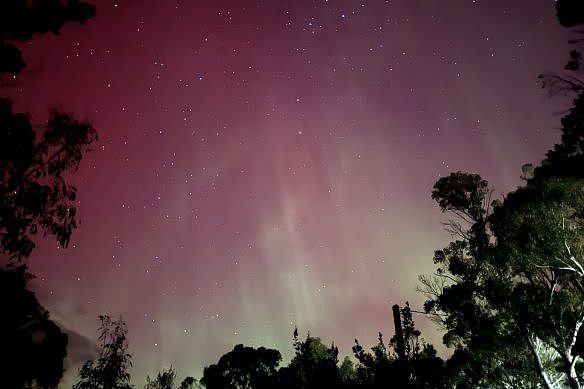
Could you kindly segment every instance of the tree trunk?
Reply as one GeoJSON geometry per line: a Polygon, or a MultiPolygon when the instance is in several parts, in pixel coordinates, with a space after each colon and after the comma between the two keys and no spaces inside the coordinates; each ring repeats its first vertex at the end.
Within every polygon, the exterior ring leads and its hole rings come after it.
{"type": "Polygon", "coordinates": [[[529,346],[529,350],[530,349],[534,357],[537,366],[537,370],[547,389],[553,389],[553,385],[548,376],[545,372],[543,366],[541,359],[535,347],[535,345],[530,335],[525,333],[529,346]]]}
{"type": "Polygon", "coordinates": [[[578,357],[576,356],[571,358],[570,354],[562,354],[562,358],[564,362],[564,372],[567,374],[569,386],[572,389],[582,389],[575,369],[575,363],[578,357]]]}
{"type": "Polygon", "coordinates": [[[574,367],[572,366],[570,369],[569,375],[568,377],[568,381],[571,389],[581,389],[581,385],[580,384],[574,367]]]}
{"type": "Polygon", "coordinates": [[[573,348],[576,343],[579,331],[584,321],[584,310],[581,309],[578,321],[575,324],[570,341],[568,347],[565,352],[561,354],[562,360],[563,358],[565,372],[568,377],[568,381],[571,389],[580,389],[581,387],[577,374],[575,370],[575,365],[579,357],[576,355],[572,355],[573,348]]]}

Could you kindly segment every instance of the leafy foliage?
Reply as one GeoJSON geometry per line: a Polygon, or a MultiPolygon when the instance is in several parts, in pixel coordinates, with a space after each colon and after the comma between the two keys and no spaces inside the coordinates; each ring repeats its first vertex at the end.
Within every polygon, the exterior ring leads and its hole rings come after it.
{"type": "Polygon", "coordinates": [[[295,356],[288,366],[280,370],[279,375],[279,386],[285,388],[319,388],[327,385],[333,387],[340,385],[340,373],[337,366],[338,360],[338,348],[333,344],[329,347],[325,346],[319,338],[308,335],[304,341],[300,341],[298,337],[298,331],[294,330],[294,341],[295,356]]]}
{"type": "MultiPolygon", "coordinates": [[[[0,98],[0,252],[8,256],[10,260],[21,260],[29,256],[35,245],[31,237],[39,232],[53,234],[64,248],[68,245],[72,230],[77,226],[75,210],[76,189],[67,183],[64,176],[67,171],[77,169],[84,152],[88,150],[88,145],[98,138],[90,123],[77,121],[67,114],[52,109],[46,125],[33,127],[27,114],[13,112],[10,99],[0,98]]],[[[57,34],[67,21],[84,22],[95,15],[95,6],[75,0],[69,0],[65,3],[59,0],[12,0],[0,2],[0,72],[20,72],[24,66],[21,52],[16,46],[4,40],[28,40],[36,33],[50,32],[57,34]]]]}
{"type": "Polygon", "coordinates": [[[205,387],[210,389],[217,388],[272,388],[274,375],[277,367],[281,359],[281,355],[277,350],[269,349],[262,347],[256,349],[239,344],[235,346],[233,350],[222,356],[216,364],[205,367],[203,376],[201,382],[205,387]]]}
{"type": "MultiPolygon", "coordinates": [[[[62,246],[67,246],[72,230],[76,227],[75,208],[76,190],[65,182],[64,175],[68,170],[76,169],[88,145],[96,139],[95,131],[89,123],[76,121],[66,114],[53,110],[46,125],[33,127],[27,114],[13,112],[10,100],[0,98],[0,265],[8,268],[0,270],[0,291],[4,297],[1,304],[2,318],[0,322],[0,371],[3,387],[11,388],[32,387],[55,388],[63,375],[63,360],[66,355],[67,337],[49,317],[48,312],[40,304],[32,291],[26,289],[27,282],[32,276],[27,273],[26,266],[14,263],[29,256],[34,247],[32,236],[39,232],[53,234],[62,246]]],[[[7,40],[28,40],[37,32],[51,31],[56,34],[67,21],[83,22],[94,15],[94,6],[72,0],[65,4],[58,0],[15,0],[0,2],[0,73],[7,72],[18,73],[25,66],[20,50],[7,40]]]]}
{"type": "Polygon", "coordinates": [[[373,388],[389,387],[410,388],[434,388],[445,387],[445,377],[444,362],[437,355],[433,347],[420,340],[420,331],[415,328],[409,305],[401,309],[401,317],[404,323],[404,337],[407,344],[407,360],[398,360],[392,345],[387,348],[380,333],[379,343],[368,352],[356,341],[353,350],[357,363],[346,357],[339,363],[337,346],[325,346],[319,338],[308,335],[301,341],[298,336],[298,330],[294,331],[293,344],[296,352],[288,366],[277,369],[280,354],[275,350],[255,349],[238,345],[233,350],[222,356],[217,364],[206,367],[201,382],[206,388],[373,388]]]}
{"type": "Polygon", "coordinates": [[[468,196],[469,201],[459,201],[460,193],[487,193],[484,182],[472,174],[462,180],[460,171],[442,179],[436,184],[433,196],[443,210],[453,210],[457,216],[464,215],[463,222],[472,221],[465,230],[457,220],[448,224],[458,226],[459,239],[452,242],[445,249],[436,251],[433,261],[438,267],[435,279],[422,278],[428,298],[425,307],[426,311],[436,315],[446,330],[444,343],[457,348],[449,366],[457,365],[460,381],[472,379],[475,385],[502,386],[508,385],[535,386],[540,379],[549,384],[551,376],[564,374],[569,385],[576,387],[574,366],[578,359],[574,346],[584,315],[584,292],[580,283],[584,275],[583,242],[584,180],[566,177],[543,177],[537,174],[525,186],[509,194],[503,202],[495,202],[491,214],[484,205],[484,196],[468,196]],[[536,339],[556,351],[561,364],[544,366],[534,346],[536,339]],[[439,190],[437,189],[461,186],[460,190],[439,190]],[[442,204],[455,204],[450,209],[442,204]]]}
{"type": "Polygon", "coordinates": [[[144,389],[173,389],[174,385],[174,381],[176,376],[176,373],[172,366],[167,369],[163,370],[164,371],[158,373],[155,379],[151,380],[150,377],[147,377],[147,381],[144,389]]]}
{"type": "Polygon", "coordinates": [[[179,389],[192,389],[199,388],[199,387],[195,378],[188,376],[182,381],[179,387],[179,389]]]}
{"type": "Polygon", "coordinates": [[[372,353],[367,353],[356,339],[353,348],[353,352],[359,363],[355,370],[357,379],[352,382],[352,387],[369,387],[374,388],[389,387],[412,388],[436,388],[445,386],[444,377],[445,377],[444,362],[438,357],[434,347],[420,339],[421,332],[415,328],[411,310],[407,302],[404,307],[400,309],[400,315],[403,331],[403,340],[405,347],[405,358],[401,360],[396,349],[398,342],[396,333],[389,342],[389,347],[384,346],[383,335],[379,332],[377,345],[371,348],[372,353]]]}
{"type": "MultiPolygon", "coordinates": [[[[174,389],[175,387],[176,372],[171,365],[168,369],[164,369],[160,372],[157,375],[153,380],[147,375],[146,384],[144,389],[174,389]]],[[[192,377],[188,376],[179,385],[178,389],[193,389],[200,388],[197,382],[197,380],[192,377]]]]}
{"type": "Polygon", "coordinates": [[[68,115],[53,111],[46,126],[38,131],[33,128],[27,115],[14,113],[8,100],[0,99],[0,245],[3,254],[7,254],[11,260],[21,260],[29,256],[35,245],[31,237],[40,232],[54,234],[63,247],[67,246],[73,229],[77,227],[75,203],[77,193],[75,188],[66,182],[65,173],[71,169],[77,169],[84,153],[97,137],[95,130],[88,122],[78,122],[68,115]]]}
{"type": "Polygon", "coordinates": [[[80,381],[73,386],[74,389],[128,389],[132,387],[130,384],[130,375],[127,370],[131,365],[131,356],[128,352],[128,345],[126,324],[120,319],[113,321],[108,315],[100,315],[99,319],[101,323],[99,330],[100,331],[99,340],[99,354],[96,361],[88,360],[79,371],[80,381]]]}

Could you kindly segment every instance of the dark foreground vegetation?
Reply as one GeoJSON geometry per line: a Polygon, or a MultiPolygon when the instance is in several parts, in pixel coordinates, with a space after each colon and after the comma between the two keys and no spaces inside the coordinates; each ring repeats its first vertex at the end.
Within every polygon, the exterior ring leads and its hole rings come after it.
{"type": "MultiPolygon", "coordinates": [[[[199,382],[190,376],[180,381],[171,367],[146,380],[146,388],[350,388],[451,388],[579,388],[584,384],[584,253],[584,85],[580,76],[582,60],[577,39],[564,74],[541,76],[548,90],[574,94],[571,110],[562,118],[562,140],[549,151],[540,165],[522,167],[523,186],[499,199],[492,200],[488,183],[476,174],[457,172],[436,181],[431,196],[451,218],[446,225],[454,240],[434,254],[435,273],[420,277],[420,292],[426,296],[424,311],[444,330],[443,342],[454,351],[446,361],[437,355],[434,346],[423,341],[416,327],[408,304],[396,311],[396,334],[386,343],[380,333],[378,344],[368,350],[355,340],[352,358],[340,359],[337,347],[323,344],[318,337],[293,335],[294,356],[288,366],[280,366],[281,354],[276,350],[238,345],[205,370],[199,382]]],[[[65,248],[77,224],[75,212],[76,189],[66,182],[65,173],[77,168],[84,154],[97,137],[92,125],[54,110],[44,125],[35,127],[27,114],[13,112],[10,100],[0,98],[0,236],[1,258],[0,282],[2,319],[0,323],[0,374],[3,388],[57,387],[63,375],[63,360],[67,351],[67,337],[26,286],[31,277],[25,263],[35,246],[34,237],[52,235],[65,248]]],[[[35,33],[58,32],[65,22],[84,22],[95,14],[92,6],[73,0],[63,3],[57,0],[12,1],[0,4],[0,73],[18,73],[25,65],[21,53],[9,40],[29,40],[35,33]]],[[[83,364],[75,388],[130,388],[128,341],[125,322],[101,315],[97,357],[83,364]]],[[[584,24],[584,9],[579,1],[561,0],[556,3],[558,19],[566,28],[584,24]]]]}

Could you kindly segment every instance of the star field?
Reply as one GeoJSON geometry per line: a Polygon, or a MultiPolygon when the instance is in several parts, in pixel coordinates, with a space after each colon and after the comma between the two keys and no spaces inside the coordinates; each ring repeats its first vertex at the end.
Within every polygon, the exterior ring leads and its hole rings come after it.
{"type": "MultiPolygon", "coordinates": [[[[94,340],[99,313],[121,314],[128,324],[135,383],[171,364],[180,374],[200,377],[203,368],[238,343],[279,348],[286,358],[292,353],[291,337],[294,326],[338,345],[343,356],[349,354],[354,337],[366,345],[375,343],[377,331],[393,334],[389,305],[408,300],[419,310],[423,299],[416,291],[417,275],[431,271],[432,253],[449,239],[439,222],[444,219],[430,198],[431,186],[440,177],[457,170],[478,172],[491,182],[498,196],[519,185],[521,164],[541,161],[546,150],[557,141],[562,99],[550,99],[536,75],[563,69],[569,34],[556,23],[552,1],[380,1],[325,0],[95,1],[98,15],[83,25],[67,25],[59,36],[44,35],[20,45],[28,67],[4,87],[19,110],[30,112],[37,123],[47,117],[47,108],[55,105],[93,122],[101,138],[71,180],[79,189],[78,212],[82,221],[66,250],[49,240],[42,241],[30,260],[32,272],[38,276],[34,285],[52,316],[67,328],[94,340]]],[[[439,342],[425,318],[415,317],[427,336],[439,342]]],[[[69,377],[76,374],[76,352],[71,351],[69,377]]]]}

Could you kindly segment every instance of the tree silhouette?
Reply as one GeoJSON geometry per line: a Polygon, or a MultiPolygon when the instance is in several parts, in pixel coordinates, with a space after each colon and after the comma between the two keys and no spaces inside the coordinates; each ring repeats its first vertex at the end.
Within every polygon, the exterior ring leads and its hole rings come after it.
{"type": "Polygon", "coordinates": [[[180,383],[179,389],[193,389],[198,388],[196,379],[192,377],[188,376],[180,383]]]}
{"type": "Polygon", "coordinates": [[[7,270],[0,270],[0,294],[5,297],[0,300],[0,309],[2,316],[0,323],[0,373],[3,388],[22,388],[25,384],[30,385],[34,384],[44,388],[56,388],[63,374],[63,360],[66,355],[67,337],[53,321],[49,320],[49,314],[40,304],[33,293],[25,288],[30,277],[23,266],[7,270]]]}
{"type": "Polygon", "coordinates": [[[106,315],[100,315],[99,319],[101,323],[99,330],[99,353],[96,361],[88,360],[79,371],[80,381],[73,386],[74,389],[128,389],[132,387],[130,384],[130,375],[127,370],[131,365],[131,356],[128,352],[127,330],[126,325],[121,318],[115,321],[106,315]]]}
{"type": "MultiPolygon", "coordinates": [[[[31,237],[39,232],[55,235],[59,243],[64,247],[68,244],[72,230],[77,226],[75,211],[76,189],[65,182],[64,175],[65,171],[77,169],[84,153],[97,138],[94,128],[86,121],[79,122],[67,114],[52,110],[46,125],[33,127],[27,114],[13,112],[11,100],[0,98],[0,239],[1,253],[8,256],[9,260],[21,260],[29,256],[35,245],[31,237]]],[[[95,7],[75,0],[70,0],[65,4],[59,0],[13,0],[0,2],[0,72],[19,72],[25,66],[18,48],[4,40],[28,40],[36,33],[52,32],[57,35],[66,21],[84,22],[95,14],[95,7]]]]}
{"type": "Polygon", "coordinates": [[[459,239],[452,242],[445,249],[436,251],[433,262],[439,267],[435,278],[422,278],[428,298],[425,307],[427,312],[435,314],[446,330],[444,340],[447,345],[455,346],[459,354],[455,360],[464,355],[473,357],[476,363],[466,365],[464,377],[475,376],[479,383],[484,381],[513,383],[523,386],[534,384],[534,373],[538,374],[543,384],[551,388],[553,377],[563,376],[571,388],[580,387],[576,364],[580,359],[574,346],[584,319],[584,291],[579,282],[584,276],[582,242],[584,234],[584,181],[575,178],[557,177],[542,178],[537,174],[525,186],[507,195],[503,202],[494,202],[490,213],[485,206],[487,196],[486,183],[477,176],[455,173],[441,179],[435,184],[433,195],[443,211],[452,211],[460,219],[447,223],[451,230],[457,233],[459,239]],[[557,359],[547,366],[536,347],[536,341],[557,353],[557,359]]]}
{"type": "Polygon", "coordinates": [[[321,342],[320,338],[311,337],[309,333],[304,341],[298,340],[298,331],[294,330],[294,340],[295,356],[287,367],[280,369],[279,374],[279,386],[283,388],[306,388],[339,387],[341,380],[340,373],[338,367],[338,349],[332,344],[329,348],[321,342]]]}
{"type": "Polygon", "coordinates": [[[575,365],[581,360],[575,346],[584,318],[584,291],[580,283],[584,275],[584,251],[582,246],[584,233],[584,180],[569,178],[551,178],[545,179],[533,179],[524,187],[508,195],[503,204],[495,208],[489,223],[497,240],[497,253],[506,258],[515,277],[510,303],[513,308],[517,303],[517,320],[523,331],[532,334],[528,339],[530,348],[537,362],[538,354],[534,352],[534,337],[538,338],[544,345],[556,351],[560,363],[559,371],[567,375],[570,388],[581,387],[575,365]]]}
{"type": "Polygon", "coordinates": [[[339,368],[340,380],[343,387],[352,387],[357,380],[357,377],[355,367],[355,363],[346,355],[339,368]]]}
{"type": "MultiPolygon", "coordinates": [[[[167,369],[162,369],[153,380],[147,375],[146,383],[144,389],[171,389],[175,388],[176,372],[172,366],[167,369]]],[[[179,384],[178,389],[193,389],[200,388],[195,378],[188,376],[179,384]]]]}
{"type": "Polygon", "coordinates": [[[84,153],[90,144],[97,139],[96,130],[87,122],[78,122],[68,115],[53,110],[46,126],[35,130],[30,123],[29,117],[25,114],[14,113],[8,100],[0,98],[0,244],[3,254],[7,254],[10,260],[26,258],[35,246],[31,237],[41,231],[55,235],[59,243],[65,248],[68,244],[72,231],[77,225],[75,209],[76,189],[65,181],[64,173],[70,169],[77,169],[84,153]]]}
{"type": "MultiPolygon", "coordinates": [[[[400,316],[403,334],[404,353],[406,359],[412,358],[419,354],[421,346],[419,339],[421,332],[416,328],[412,317],[412,313],[408,302],[406,302],[405,306],[400,309],[400,316]]],[[[391,338],[389,343],[393,350],[395,350],[398,343],[397,338],[398,334],[396,334],[391,338]]]]}
{"type": "Polygon", "coordinates": [[[147,381],[144,389],[173,389],[174,385],[174,381],[176,376],[176,372],[171,365],[168,369],[164,369],[163,371],[158,373],[155,379],[151,380],[149,376],[147,377],[147,381]]]}
{"type": "Polygon", "coordinates": [[[446,386],[444,379],[445,378],[444,363],[438,356],[433,346],[423,341],[420,337],[421,333],[415,326],[409,306],[407,301],[405,306],[399,310],[403,330],[404,356],[400,357],[397,347],[398,342],[396,333],[390,341],[388,348],[384,343],[382,334],[378,333],[378,343],[371,348],[371,352],[367,352],[356,339],[353,348],[354,355],[359,363],[355,370],[355,378],[349,382],[343,381],[345,387],[383,388],[387,387],[410,388],[437,388],[446,386]]]}
{"type": "Polygon", "coordinates": [[[371,353],[367,352],[355,338],[355,344],[352,349],[354,355],[359,363],[356,368],[356,381],[354,385],[364,387],[384,387],[396,384],[395,379],[396,374],[393,363],[395,358],[390,353],[384,343],[382,333],[378,333],[378,343],[371,348],[371,353]]]}
{"type": "MultiPolygon", "coordinates": [[[[0,97],[0,268],[0,291],[3,297],[0,306],[2,317],[0,324],[0,373],[3,387],[20,388],[26,385],[50,388],[56,387],[63,374],[63,360],[66,354],[67,337],[49,317],[48,312],[38,302],[33,292],[26,289],[27,281],[32,277],[23,266],[15,262],[28,257],[34,247],[32,236],[39,232],[53,234],[62,246],[67,246],[72,230],[77,226],[74,203],[76,195],[75,188],[67,184],[62,175],[68,170],[76,169],[89,144],[96,139],[96,133],[89,123],[76,121],[66,114],[52,110],[46,125],[33,127],[27,114],[13,112],[10,100],[0,97]]],[[[18,73],[25,66],[20,49],[5,40],[28,40],[37,32],[51,31],[56,34],[66,21],[84,21],[94,15],[95,7],[73,0],[65,4],[58,0],[14,0],[0,2],[0,72],[18,73]]]]}
{"type": "Polygon", "coordinates": [[[572,27],[584,23],[584,6],[581,1],[575,0],[557,0],[555,5],[557,13],[557,17],[561,24],[565,27],[572,27]]]}
{"type": "Polygon", "coordinates": [[[57,34],[66,22],[70,21],[82,23],[95,15],[95,6],[75,0],[68,0],[66,4],[59,0],[11,0],[0,2],[0,72],[6,72],[17,73],[23,69],[25,65],[20,50],[14,45],[5,40],[18,40],[23,41],[28,40],[36,33],[43,33],[50,32],[57,34]]]}
{"type": "Polygon", "coordinates": [[[207,389],[232,388],[269,388],[273,387],[273,381],[276,370],[281,359],[281,355],[277,350],[269,349],[262,347],[256,349],[239,344],[235,346],[233,350],[223,355],[216,364],[205,367],[201,382],[207,389]]]}
{"type": "Polygon", "coordinates": [[[447,223],[451,231],[457,233],[457,239],[443,249],[435,251],[434,262],[438,267],[435,278],[421,278],[428,299],[425,305],[426,312],[432,313],[445,328],[444,344],[456,347],[454,360],[466,360],[466,364],[460,366],[460,379],[470,381],[477,385],[491,385],[519,378],[524,382],[531,382],[534,378],[530,371],[524,372],[525,362],[521,355],[529,355],[527,336],[523,336],[516,316],[509,304],[514,286],[513,272],[509,263],[503,263],[506,257],[496,255],[496,249],[493,244],[495,237],[491,237],[488,222],[489,214],[485,205],[487,195],[486,182],[477,176],[458,172],[442,178],[436,183],[432,195],[443,211],[451,211],[459,218],[447,223]]]}

